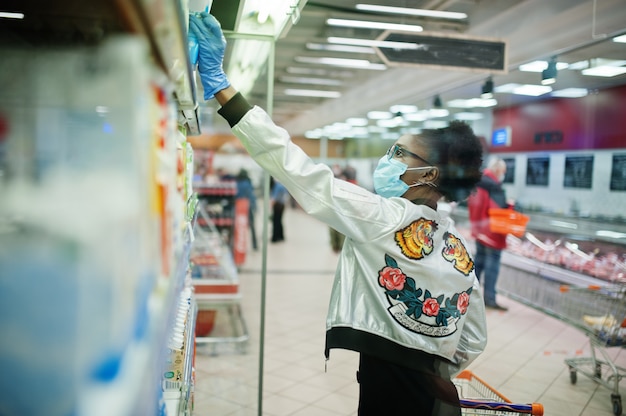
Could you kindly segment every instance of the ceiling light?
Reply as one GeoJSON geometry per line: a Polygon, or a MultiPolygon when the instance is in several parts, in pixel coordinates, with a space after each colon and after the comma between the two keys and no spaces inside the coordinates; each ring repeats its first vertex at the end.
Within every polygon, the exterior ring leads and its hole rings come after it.
{"type": "Polygon", "coordinates": [[[354,127],[347,133],[351,136],[357,138],[366,138],[368,135],[368,129],[364,127],[354,127]]]}
{"type": "Polygon", "coordinates": [[[432,10],[408,8],[384,6],[380,5],[360,4],[356,4],[356,9],[360,10],[384,13],[397,14],[431,17],[447,19],[453,19],[458,20],[467,18],[467,14],[463,13],[432,10]]]}
{"type": "Polygon", "coordinates": [[[374,29],[389,30],[394,30],[414,32],[419,32],[423,31],[422,26],[416,25],[398,24],[392,23],[368,21],[342,19],[328,18],[326,23],[331,26],[349,27],[358,28],[374,29]]]}
{"type": "Polygon", "coordinates": [[[350,45],[363,46],[367,46],[383,48],[416,50],[420,47],[416,43],[408,42],[381,41],[377,40],[351,38],[335,37],[330,37],[326,40],[330,43],[334,43],[350,45]]]}
{"type": "Polygon", "coordinates": [[[537,85],[525,84],[521,85],[513,90],[513,93],[518,95],[539,96],[551,92],[553,89],[549,86],[543,86],[537,85]]]}
{"type": "Polygon", "coordinates": [[[581,71],[584,75],[592,76],[607,77],[611,77],[619,75],[626,73],[626,67],[623,66],[626,65],[626,61],[622,60],[614,60],[598,58],[591,61],[593,65],[588,68],[581,71]]]}
{"type": "MultiPolygon", "coordinates": [[[[568,69],[573,70],[582,70],[590,67],[589,62],[588,60],[583,60],[573,63],[569,64],[568,69]]],[[[558,70],[558,65],[557,68],[558,70]]]]}
{"type": "Polygon", "coordinates": [[[626,73],[626,68],[624,67],[602,66],[586,69],[582,71],[583,74],[588,76],[611,77],[617,76],[626,73]]]}
{"type": "Polygon", "coordinates": [[[435,129],[444,128],[448,126],[448,124],[446,121],[438,120],[426,120],[423,125],[425,129],[435,129]]]}
{"type": "Polygon", "coordinates": [[[455,119],[459,120],[468,121],[472,121],[479,120],[485,117],[481,113],[469,112],[458,112],[453,115],[455,119]]]}
{"type": "Polygon", "coordinates": [[[494,85],[493,81],[491,77],[489,77],[485,82],[482,87],[481,92],[481,98],[486,99],[494,98],[493,97],[493,93],[494,85]]]}
{"type": "Polygon", "coordinates": [[[557,71],[556,64],[556,58],[553,57],[548,63],[547,67],[543,70],[542,74],[542,78],[541,85],[550,85],[556,82],[557,71]]]}
{"type": "Polygon", "coordinates": [[[285,89],[283,94],[294,96],[307,96],[311,97],[332,98],[339,98],[341,95],[341,93],[337,91],[312,90],[300,89],[285,89]]]}
{"type": "Polygon", "coordinates": [[[414,105],[394,105],[389,108],[390,112],[395,113],[404,113],[402,114],[414,113],[418,111],[418,107],[414,105]]]}
{"type": "MultiPolygon", "coordinates": [[[[532,62],[520,65],[518,69],[525,72],[542,72],[546,69],[548,65],[548,61],[541,60],[537,60],[532,62]]],[[[557,70],[561,70],[569,68],[572,69],[568,63],[564,62],[557,62],[556,65],[557,70]]]]}
{"type": "Polygon", "coordinates": [[[371,125],[367,127],[369,133],[384,133],[388,130],[387,129],[376,125],[371,125]]]}
{"type": "Polygon", "coordinates": [[[400,117],[400,118],[395,117],[391,119],[385,119],[377,120],[376,124],[381,127],[391,128],[395,128],[401,125],[406,122],[400,117]]]}
{"type": "Polygon", "coordinates": [[[428,111],[428,114],[429,118],[436,118],[447,117],[449,114],[449,110],[441,108],[433,108],[428,111]]]}
{"type": "Polygon", "coordinates": [[[392,113],[385,111],[371,111],[367,113],[367,118],[372,120],[391,119],[392,117],[392,113]]]}
{"type": "Polygon", "coordinates": [[[270,57],[271,45],[271,40],[242,39],[235,42],[232,50],[232,54],[227,67],[226,72],[230,81],[244,94],[248,94],[252,89],[257,79],[264,70],[270,57]]]}
{"type": "Polygon", "coordinates": [[[614,43],[615,42],[622,43],[626,43],[626,35],[620,35],[622,36],[617,36],[612,39],[614,43]]]}
{"type": "Polygon", "coordinates": [[[352,126],[356,126],[361,127],[366,126],[369,124],[369,120],[366,118],[362,118],[352,117],[347,119],[346,118],[346,123],[352,126]]]}
{"type": "Polygon", "coordinates": [[[376,51],[370,47],[354,46],[334,44],[333,45],[316,43],[306,43],[306,48],[310,50],[318,50],[337,52],[357,53],[370,54],[376,54],[376,51]]]}
{"type": "Polygon", "coordinates": [[[551,95],[555,97],[572,98],[576,98],[583,97],[587,95],[588,95],[588,90],[584,88],[565,88],[567,89],[555,90],[557,91],[552,91],[551,95]]]}
{"type": "Polygon", "coordinates": [[[320,139],[322,136],[323,135],[323,131],[322,130],[318,128],[319,129],[310,130],[305,132],[304,135],[306,138],[313,139],[320,139]]]}
{"type": "Polygon", "coordinates": [[[23,19],[25,15],[23,13],[15,12],[0,12],[0,18],[19,19],[23,19]]]}
{"type": "Polygon", "coordinates": [[[339,80],[332,79],[316,78],[304,77],[300,77],[282,76],[284,77],[279,77],[279,81],[286,83],[297,83],[301,84],[322,85],[326,85],[339,86],[343,84],[343,82],[339,80]]]}
{"type": "Polygon", "coordinates": [[[362,69],[368,69],[383,70],[387,67],[383,64],[374,64],[367,60],[338,58],[322,57],[317,58],[315,57],[295,57],[294,59],[296,62],[313,64],[319,64],[343,67],[357,68],[362,69]]]}
{"type": "Polygon", "coordinates": [[[537,96],[545,94],[552,91],[552,88],[549,86],[536,85],[528,84],[522,84],[510,83],[508,84],[504,84],[494,88],[495,92],[502,93],[511,93],[521,95],[537,96]]]}
{"type": "Polygon", "coordinates": [[[404,115],[404,119],[408,121],[420,122],[428,119],[429,111],[427,110],[423,110],[425,111],[421,111],[414,113],[409,113],[404,115]]]}
{"type": "Polygon", "coordinates": [[[457,108],[483,108],[492,107],[497,105],[497,100],[493,99],[474,98],[470,99],[457,99],[446,102],[448,107],[457,108]]]}

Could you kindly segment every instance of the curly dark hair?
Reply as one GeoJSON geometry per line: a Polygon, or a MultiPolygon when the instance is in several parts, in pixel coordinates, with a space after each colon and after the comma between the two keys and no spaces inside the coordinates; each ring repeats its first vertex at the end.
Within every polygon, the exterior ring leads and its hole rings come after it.
{"type": "Polygon", "coordinates": [[[435,165],[439,170],[439,175],[437,181],[438,190],[447,201],[452,202],[465,200],[473,191],[482,174],[482,159],[483,149],[480,141],[475,135],[470,126],[464,122],[456,120],[451,122],[448,127],[438,129],[424,130],[414,138],[423,142],[428,150],[427,160],[435,165]]]}

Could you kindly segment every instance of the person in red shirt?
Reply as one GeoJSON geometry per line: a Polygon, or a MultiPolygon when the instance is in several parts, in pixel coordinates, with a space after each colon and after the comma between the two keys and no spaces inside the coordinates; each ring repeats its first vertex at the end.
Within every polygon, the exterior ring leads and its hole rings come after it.
{"type": "Polygon", "coordinates": [[[476,243],[476,251],[474,259],[476,276],[484,284],[484,299],[486,307],[499,310],[506,311],[506,307],[499,305],[496,301],[496,285],[499,273],[502,250],[506,248],[506,234],[495,233],[490,230],[489,208],[507,208],[511,206],[507,202],[505,190],[501,187],[506,171],[506,163],[500,158],[492,157],[483,172],[483,176],[477,185],[476,191],[469,197],[467,202],[472,235],[476,243]]]}

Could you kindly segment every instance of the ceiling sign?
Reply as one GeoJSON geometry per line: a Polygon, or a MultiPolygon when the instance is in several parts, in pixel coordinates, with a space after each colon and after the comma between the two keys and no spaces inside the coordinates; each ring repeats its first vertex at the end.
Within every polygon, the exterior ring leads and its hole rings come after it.
{"type": "Polygon", "coordinates": [[[376,40],[388,42],[400,42],[409,44],[406,48],[382,47],[376,47],[377,52],[383,61],[389,66],[409,66],[430,67],[434,69],[444,68],[465,70],[477,72],[506,73],[506,43],[498,39],[480,38],[463,35],[421,32],[417,33],[394,31],[386,31],[376,40]]]}

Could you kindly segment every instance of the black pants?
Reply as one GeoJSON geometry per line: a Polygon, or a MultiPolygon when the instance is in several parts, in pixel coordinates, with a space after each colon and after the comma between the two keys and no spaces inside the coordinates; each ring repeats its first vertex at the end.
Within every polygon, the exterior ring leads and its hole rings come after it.
{"type": "Polygon", "coordinates": [[[450,380],[446,380],[366,355],[361,353],[359,368],[357,375],[360,390],[358,416],[384,416],[391,415],[414,416],[461,416],[461,411],[458,402],[458,395],[454,386],[450,380]]]}
{"type": "Polygon", "coordinates": [[[281,203],[275,202],[273,206],[272,219],[272,235],[271,242],[277,242],[285,240],[284,235],[282,219],[285,205],[281,203]]]}

